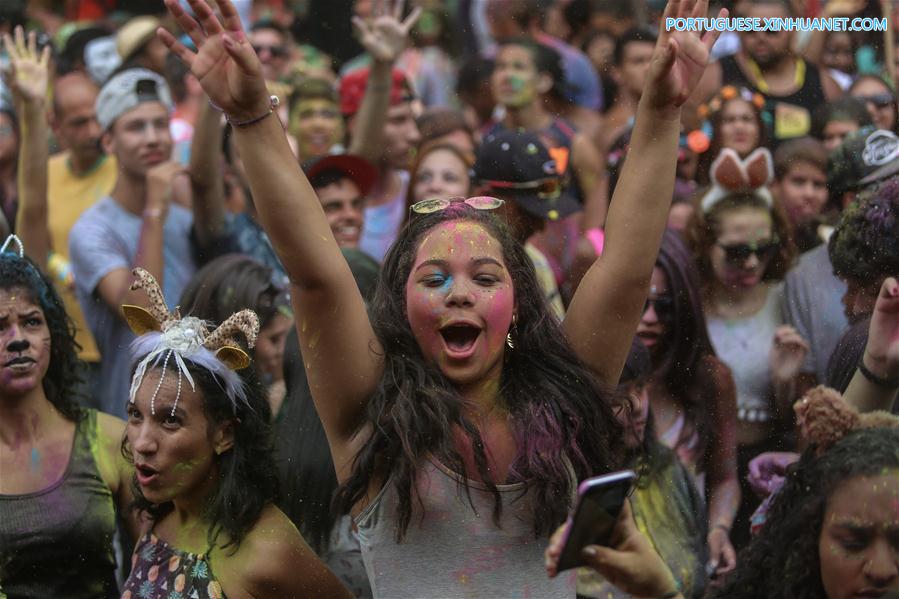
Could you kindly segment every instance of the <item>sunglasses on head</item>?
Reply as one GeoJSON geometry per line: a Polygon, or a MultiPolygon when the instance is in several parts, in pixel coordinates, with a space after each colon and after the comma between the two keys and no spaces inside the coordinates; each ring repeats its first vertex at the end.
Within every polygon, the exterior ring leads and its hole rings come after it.
{"type": "Polygon", "coordinates": [[[725,253],[725,260],[731,264],[742,265],[751,255],[755,255],[760,261],[765,261],[773,257],[780,250],[780,242],[776,238],[759,243],[743,244],[732,244],[728,245],[716,243],[725,253]]]}
{"type": "Polygon", "coordinates": [[[890,93],[884,93],[865,96],[860,96],[856,99],[866,103],[870,103],[879,108],[883,108],[892,105],[895,101],[894,96],[890,93]]]}
{"type": "Polygon", "coordinates": [[[503,200],[497,198],[486,196],[480,196],[476,197],[464,198],[458,197],[447,199],[436,198],[423,200],[415,203],[410,206],[410,212],[418,214],[428,214],[444,210],[453,204],[458,203],[464,203],[478,210],[492,210],[498,208],[504,204],[503,200]]]}
{"type": "Polygon", "coordinates": [[[256,45],[252,45],[253,49],[257,55],[261,54],[263,50],[267,50],[273,57],[278,58],[282,58],[287,56],[287,49],[282,46],[256,45]]]}
{"type": "Polygon", "coordinates": [[[652,306],[659,321],[671,322],[674,316],[674,298],[669,295],[660,295],[653,297],[647,297],[643,311],[644,315],[649,309],[652,306]]]}
{"type": "Polygon", "coordinates": [[[494,189],[502,190],[535,191],[540,199],[556,199],[561,193],[562,183],[560,178],[556,177],[550,177],[540,180],[520,183],[516,182],[485,180],[480,181],[482,184],[494,189]]]}

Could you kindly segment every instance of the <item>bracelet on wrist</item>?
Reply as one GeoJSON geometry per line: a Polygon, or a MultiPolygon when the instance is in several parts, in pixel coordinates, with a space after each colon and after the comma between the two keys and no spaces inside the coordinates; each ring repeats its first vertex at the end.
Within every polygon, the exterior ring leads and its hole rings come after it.
{"type": "Polygon", "coordinates": [[[875,385],[885,389],[894,390],[899,389],[899,377],[888,378],[880,377],[869,370],[864,364],[864,357],[862,357],[857,366],[860,373],[869,381],[875,385]]]}
{"type": "Polygon", "coordinates": [[[731,530],[730,526],[726,525],[722,523],[716,523],[711,527],[710,532],[711,532],[717,529],[720,529],[725,532],[725,534],[729,535],[731,530]]]}
{"type": "Polygon", "coordinates": [[[218,106],[210,100],[209,103],[215,109],[223,113],[228,124],[229,124],[233,127],[246,127],[258,123],[274,113],[275,109],[280,106],[280,101],[277,95],[271,95],[269,98],[270,105],[268,111],[256,117],[250,118],[251,119],[239,120],[235,119],[226,113],[218,106]]]}
{"type": "Polygon", "coordinates": [[[163,209],[156,207],[150,208],[145,209],[142,213],[143,218],[161,218],[163,214],[163,209]]]}

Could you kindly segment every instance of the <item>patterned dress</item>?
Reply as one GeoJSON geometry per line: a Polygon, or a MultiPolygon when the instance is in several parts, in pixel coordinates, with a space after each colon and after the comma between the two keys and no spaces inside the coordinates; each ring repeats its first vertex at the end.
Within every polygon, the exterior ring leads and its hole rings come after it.
{"type": "Polygon", "coordinates": [[[207,552],[203,554],[193,554],[176,549],[157,537],[150,531],[145,534],[137,545],[132,558],[132,571],[124,587],[122,599],[226,599],[221,586],[213,575],[207,552]]]}

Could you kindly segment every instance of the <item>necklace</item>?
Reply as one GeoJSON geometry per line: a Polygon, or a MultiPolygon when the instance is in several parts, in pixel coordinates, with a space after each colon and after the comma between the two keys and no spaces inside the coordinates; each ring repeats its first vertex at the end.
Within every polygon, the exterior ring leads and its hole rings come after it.
{"type": "MultiPolygon", "coordinates": [[[[747,64],[755,81],[757,89],[761,92],[767,95],[770,91],[770,87],[764,77],[759,66],[751,59],[747,59],[747,64]]],[[[803,87],[806,71],[806,62],[802,59],[797,57],[794,79],[794,85],[798,88],[803,87]]]]}

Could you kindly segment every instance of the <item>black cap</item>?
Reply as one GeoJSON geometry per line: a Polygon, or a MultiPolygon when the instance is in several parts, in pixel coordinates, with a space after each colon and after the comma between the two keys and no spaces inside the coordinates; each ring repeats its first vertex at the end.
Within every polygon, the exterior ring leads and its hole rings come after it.
{"type": "Polygon", "coordinates": [[[890,131],[865,127],[846,136],[841,145],[833,150],[829,156],[828,173],[828,187],[834,192],[839,194],[849,191],[855,191],[889,176],[899,171],[899,136],[890,131]]]}
{"type": "Polygon", "coordinates": [[[510,199],[527,212],[542,219],[555,220],[566,217],[582,208],[576,200],[565,193],[563,182],[556,163],[538,136],[527,131],[510,129],[488,135],[479,148],[473,170],[475,180],[510,199]]]}

